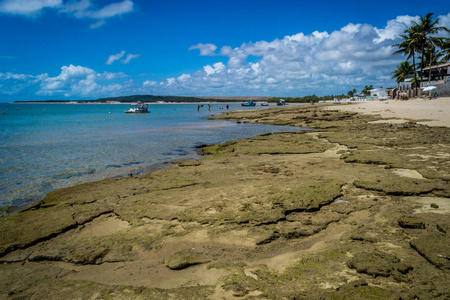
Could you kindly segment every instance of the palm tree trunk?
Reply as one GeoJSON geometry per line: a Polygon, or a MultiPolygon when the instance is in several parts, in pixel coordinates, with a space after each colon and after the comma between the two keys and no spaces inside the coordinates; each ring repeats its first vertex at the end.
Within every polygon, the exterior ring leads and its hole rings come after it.
{"type": "Polygon", "coordinates": [[[432,51],[430,51],[430,55],[429,70],[429,75],[428,82],[430,82],[431,78],[431,73],[432,59],[432,55],[433,55],[432,51]]]}
{"type": "Polygon", "coordinates": [[[424,50],[424,43],[422,43],[421,48],[421,83],[423,80],[423,66],[424,50]]]}
{"type": "Polygon", "coordinates": [[[417,98],[418,94],[418,83],[416,77],[416,68],[415,59],[415,55],[414,50],[412,54],[413,56],[413,62],[414,74],[413,76],[415,84],[415,95],[417,98]]]}
{"type": "Polygon", "coordinates": [[[420,65],[421,68],[421,75],[420,80],[422,83],[423,79],[423,53],[421,56],[421,64],[420,62],[421,66],[420,65]]]}

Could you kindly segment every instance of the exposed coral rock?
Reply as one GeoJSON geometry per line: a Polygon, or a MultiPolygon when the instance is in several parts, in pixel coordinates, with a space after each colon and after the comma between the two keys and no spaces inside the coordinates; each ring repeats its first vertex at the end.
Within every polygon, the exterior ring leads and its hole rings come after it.
{"type": "Polygon", "coordinates": [[[403,228],[418,229],[425,229],[425,224],[420,220],[416,218],[412,217],[403,217],[398,221],[399,225],[403,228]]]}
{"type": "Polygon", "coordinates": [[[375,252],[361,253],[357,253],[348,263],[349,267],[354,269],[358,272],[367,274],[376,277],[380,276],[387,277],[398,271],[404,274],[408,273],[412,268],[412,267],[401,262],[399,258],[391,254],[379,251],[373,251],[375,252]]]}
{"type": "Polygon", "coordinates": [[[437,267],[444,270],[450,270],[450,238],[447,234],[434,233],[432,234],[425,234],[416,239],[412,240],[410,243],[412,248],[416,250],[419,254],[426,258],[428,261],[437,267]]]}
{"type": "Polygon", "coordinates": [[[177,253],[165,259],[165,264],[169,269],[176,270],[181,270],[189,267],[194,265],[201,264],[206,262],[208,261],[201,257],[205,255],[203,255],[199,253],[197,253],[193,251],[182,251],[177,253]]]}

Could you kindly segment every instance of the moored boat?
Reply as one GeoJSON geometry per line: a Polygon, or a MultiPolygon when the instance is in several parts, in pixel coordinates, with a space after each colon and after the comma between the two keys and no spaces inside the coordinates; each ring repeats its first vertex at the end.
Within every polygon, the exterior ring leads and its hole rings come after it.
{"type": "Polygon", "coordinates": [[[285,106],[286,104],[285,100],[281,99],[277,102],[278,107],[279,106],[285,106]]]}
{"type": "Polygon", "coordinates": [[[124,112],[126,113],[149,113],[150,111],[148,109],[148,104],[146,104],[143,102],[138,102],[135,104],[131,104],[135,107],[133,107],[128,110],[124,112]]]}
{"type": "Polygon", "coordinates": [[[253,100],[249,100],[249,101],[245,103],[241,103],[241,106],[255,106],[256,104],[253,100]]]}

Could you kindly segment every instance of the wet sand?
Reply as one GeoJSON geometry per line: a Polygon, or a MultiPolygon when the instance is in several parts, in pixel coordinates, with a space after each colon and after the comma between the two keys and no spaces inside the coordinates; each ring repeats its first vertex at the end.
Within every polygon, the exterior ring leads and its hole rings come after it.
{"type": "Polygon", "coordinates": [[[111,179],[54,191],[30,209],[0,219],[0,298],[51,299],[73,298],[90,299],[325,299],[449,299],[450,213],[450,139],[448,98],[436,100],[370,102],[324,106],[300,106],[229,112],[216,118],[236,121],[309,127],[316,130],[261,135],[257,137],[203,147],[204,157],[197,161],[178,161],[168,168],[129,178],[111,179]]]}

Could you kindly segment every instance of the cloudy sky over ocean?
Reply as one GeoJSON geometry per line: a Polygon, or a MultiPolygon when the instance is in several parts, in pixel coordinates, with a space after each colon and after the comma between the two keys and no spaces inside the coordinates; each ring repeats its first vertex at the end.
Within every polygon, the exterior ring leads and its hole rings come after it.
{"type": "Polygon", "coordinates": [[[354,88],[360,91],[366,85],[389,87],[396,85],[390,74],[405,57],[390,55],[394,50],[391,45],[399,42],[398,37],[412,22],[432,11],[440,20],[439,25],[450,27],[450,6],[447,0],[434,0],[424,1],[410,0],[365,2],[349,0],[345,1],[239,0],[220,1],[206,0],[147,1],[141,0],[0,0],[0,101],[58,99],[72,100],[136,94],[203,96],[286,96],[325,95],[344,93],[354,88]]]}

